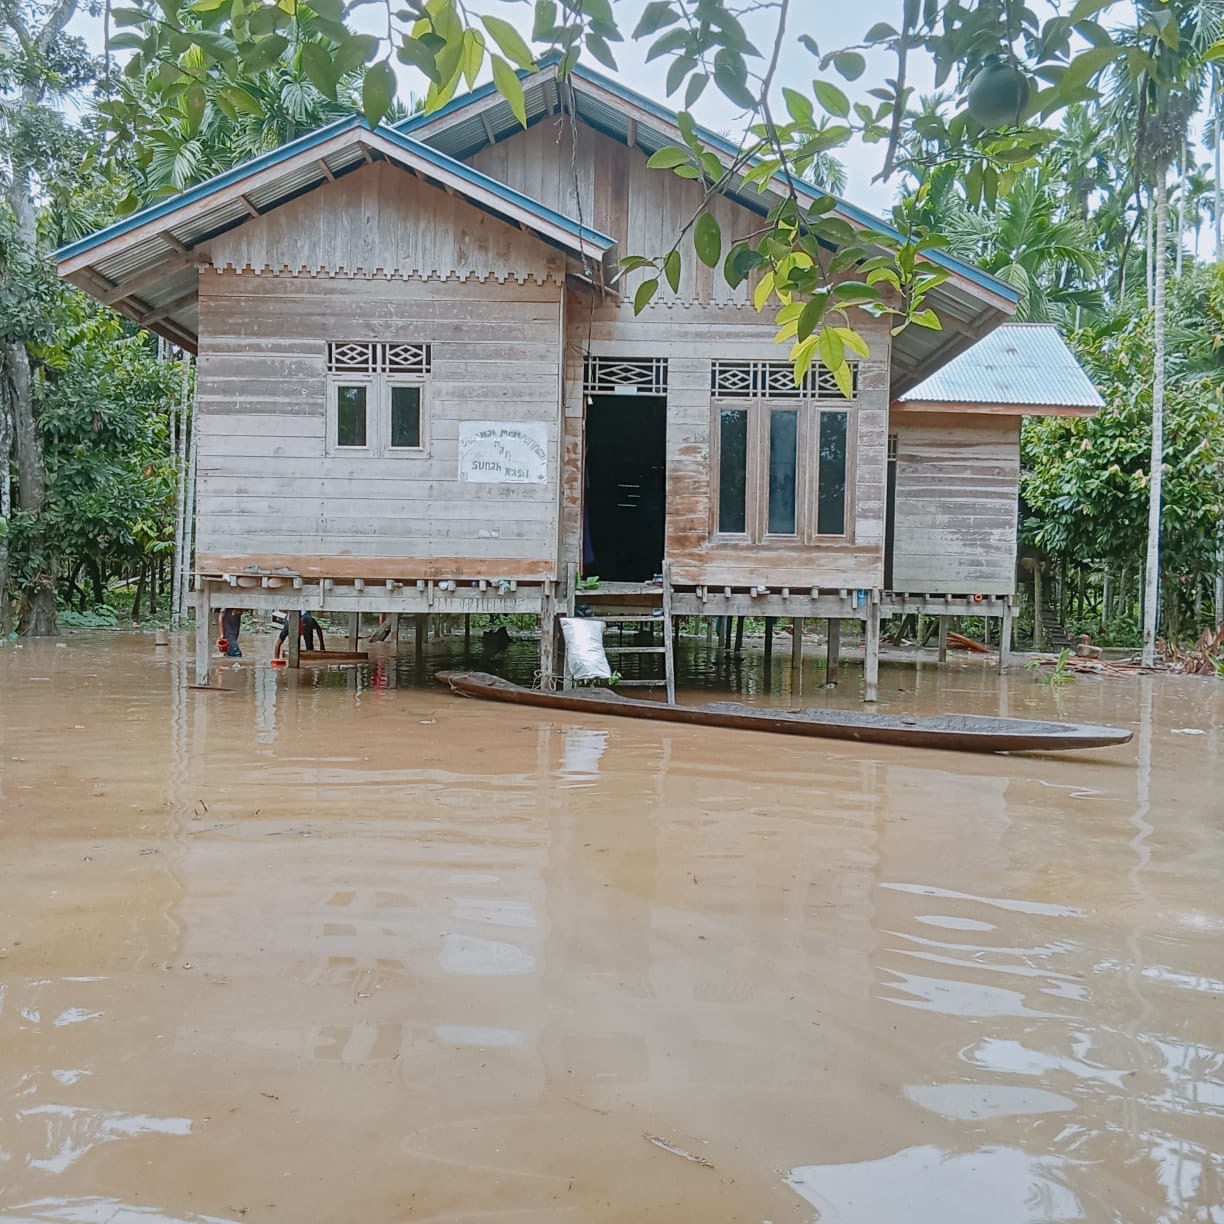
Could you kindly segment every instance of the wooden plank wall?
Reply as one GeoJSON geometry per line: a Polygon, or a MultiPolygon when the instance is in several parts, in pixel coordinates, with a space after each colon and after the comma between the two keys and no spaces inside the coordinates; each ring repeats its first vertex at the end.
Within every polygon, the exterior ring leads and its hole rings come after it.
{"type": "Polygon", "coordinates": [[[378,162],[364,167],[209,241],[209,256],[215,268],[320,272],[343,275],[534,280],[564,278],[565,265],[563,255],[502,221],[388,163],[378,162]]]}
{"type": "MultiPolygon", "coordinates": [[[[469,161],[472,166],[571,217],[578,218],[618,241],[620,254],[665,255],[702,200],[703,190],[696,184],[647,167],[647,156],[580,122],[575,145],[568,117],[549,117],[522,132],[476,153],[469,161]]],[[[660,289],[659,301],[750,304],[755,278],[732,290],[722,273],[698,263],[687,244],[681,281],[674,295],[664,282],[660,289]]],[[[760,229],[761,218],[730,201],[718,197],[712,209],[728,242],[760,229]]],[[[624,274],[617,289],[628,301],[648,271],[624,274]]]]}
{"type": "Polygon", "coordinates": [[[581,502],[583,451],[582,357],[586,353],[627,358],[662,357],[668,358],[667,495],[666,549],[674,580],[681,585],[746,586],[767,582],[774,590],[783,586],[867,589],[882,585],[889,337],[887,329],[874,324],[868,335],[873,358],[860,364],[860,395],[851,409],[852,468],[848,481],[848,536],[844,542],[817,545],[724,543],[711,540],[711,363],[714,358],[784,360],[787,351],[773,344],[774,327],[749,306],[652,306],[635,319],[629,305],[597,304],[587,292],[572,292],[567,307],[563,557],[575,561],[581,556],[581,502]]]}
{"type": "Polygon", "coordinates": [[[246,564],[285,565],[305,574],[373,578],[549,577],[556,573],[561,343],[561,287],[558,283],[321,278],[205,272],[201,276],[199,515],[198,568],[206,572],[232,571],[246,564]],[[428,407],[430,444],[425,456],[363,457],[325,454],[325,345],[333,339],[423,342],[433,345],[428,407]],[[458,481],[458,423],[465,418],[549,423],[549,481],[545,484],[477,484],[458,481]]]}
{"type": "Polygon", "coordinates": [[[899,591],[999,595],[1015,593],[1020,418],[931,413],[898,415],[892,423],[897,437],[897,484],[892,587],[899,591]]]}

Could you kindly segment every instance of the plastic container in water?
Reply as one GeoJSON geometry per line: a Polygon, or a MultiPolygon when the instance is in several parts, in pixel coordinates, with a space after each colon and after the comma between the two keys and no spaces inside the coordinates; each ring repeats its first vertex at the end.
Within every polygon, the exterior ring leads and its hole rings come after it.
{"type": "Polygon", "coordinates": [[[283,668],[287,667],[287,660],[283,658],[273,658],[271,661],[271,666],[275,669],[283,668]]]}
{"type": "Polygon", "coordinates": [[[227,639],[221,638],[217,640],[216,646],[220,654],[227,654],[230,645],[227,639]]]}

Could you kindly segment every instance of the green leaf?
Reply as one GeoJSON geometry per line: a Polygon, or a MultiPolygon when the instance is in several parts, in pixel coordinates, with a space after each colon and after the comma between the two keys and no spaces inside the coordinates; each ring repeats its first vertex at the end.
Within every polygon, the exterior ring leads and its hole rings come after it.
{"type": "Polygon", "coordinates": [[[188,132],[193,136],[198,133],[202,122],[207,103],[205,91],[201,84],[193,84],[184,92],[183,99],[188,122],[188,132]]]}
{"type": "Polygon", "coordinates": [[[693,237],[694,249],[699,259],[708,267],[715,267],[720,260],[722,247],[721,227],[715,217],[708,210],[699,217],[694,228],[693,237]]]}
{"type": "Polygon", "coordinates": [[[687,29],[682,28],[668,31],[654,42],[649,48],[645,58],[647,63],[664,55],[676,52],[687,46],[690,39],[690,35],[687,29]]]}
{"type": "Polygon", "coordinates": [[[552,36],[557,24],[557,13],[556,4],[551,0],[537,0],[534,18],[532,36],[533,40],[541,42],[552,41],[552,36]]]}
{"type": "Polygon", "coordinates": [[[236,57],[239,49],[233,39],[211,30],[192,30],[185,31],[191,42],[200,47],[215,59],[223,61],[236,57]]]}
{"type": "Polygon", "coordinates": [[[797,336],[799,340],[805,340],[820,326],[824,318],[828,304],[828,294],[820,293],[815,295],[803,307],[798,317],[797,336]]]}
{"type": "Polygon", "coordinates": [[[934,331],[942,331],[942,323],[935,311],[928,308],[914,313],[910,317],[910,322],[934,331]]]}
{"type": "Polygon", "coordinates": [[[821,360],[830,370],[834,370],[845,363],[845,350],[844,341],[834,328],[826,328],[821,334],[819,345],[821,360]]]}
{"type": "Polygon", "coordinates": [[[870,348],[865,339],[854,329],[847,327],[837,327],[833,329],[842,340],[845,347],[849,349],[865,360],[870,358],[870,348]]]}
{"type": "Polygon", "coordinates": [[[503,19],[491,16],[481,16],[481,23],[501,51],[510,62],[520,69],[529,70],[534,67],[534,58],[530,49],[513,25],[503,19]]]}
{"type": "Polygon", "coordinates": [[[835,55],[833,59],[833,67],[846,79],[852,81],[862,76],[866,68],[866,60],[859,52],[847,51],[835,55]]]}
{"type": "Polygon", "coordinates": [[[289,45],[289,39],[281,34],[273,34],[243,45],[241,49],[242,68],[247,72],[260,72],[280,59],[289,45]]]}
{"type": "Polygon", "coordinates": [[[679,250],[673,250],[667,257],[664,263],[664,274],[672,293],[678,293],[682,267],[681,256],[679,250]]]}
{"type": "Polygon", "coordinates": [[[235,85],[221,87],[218,97],[224,99],[236,112],[248,114],[257,117],[262,117],[265,113],[264,109],[260,102],[245,89],[235,85]]]}
{"type": "Polygon", "coordinates": [[[833,116],[841,118],[847,117],[850,112],[850,104],[845,94],[836,86],[829,82],[817,79],[813,84],[815,94],[822,107],[833,116]]]}
{"type": "Polygon", "coordinates": [[[704,73],[695,73],[690,77],[686,88],[684,104],[686,110],[694,105],[704,91],[710,78],[704,73]]]}
{"type": "Polygon", "coordinates": [[[807,97],[788,87],[783,87],[782,93],[790,116],[797,124],[814,124],[814,109],[811,102],[807,97]]]}
{"type": "Polygon", "coordinates": [[[485,40],[480,31],[470,28],[464,31],[462,38],[461,68],[462,74],[469,90],[474,88],[484,60],[485,50],[485,40]]]}
{"type": "Polygon", "coordinates": [[[116,27],[123,27],[144,25],[152,20],[152,16],[143,10],[131,8],[116,8],[111,11],[111,22],[116,27]]]}
{"type": "Polygon", "coordinates": [[[131,31],[115,35],[108,40],[108,47],[113,51],[126,50],[143,51],[147,39],[144,35],[131,31]]]}
{"type": "Polygon", "coordinates": [[[754,109],[757,104],[757,99],[748,87],[746,70],[741,57],[729,53],[724,50],[716,54],[714,76],[715,84],[730,101],[746,110],[754,109]]]}
{"type": "Polygon", "coordinates": [[[680,14],[668,0],[652,0],[644,9],[631,37],[636,41],[680,20],[680,14]]]}
{"type": "Polygon", "coordinates": [[[617,63],[614,55],[610,47],[604,38],[594,31],[588,31],[584,41],[587,49],[598,62],[613,71],[617,70],[617,63]]]}
{"type": "Polygon", "coordinates": [[[301,49],[302,68],[306,76],[324,96],[333,101],[336,99],[337,76],[331,55],[322,44],[314,42],[304,43],[301,49]]]}
{"type": "Polygon", "coordinates": [[[658,150],[648,158],[647,167],[653,169],[673,169],[677,166],[690,163],[692,155],[689,150],[675,146],[669,146],[658,150]]]}
{"type": "Polygon", "coordinates": [[[881,42],[898,37],[898,31],[887,22],[878,22],[869,29],[863,40],[868,43],[881,42]]]}
{"type": "Polygon", "coordinates": [[[441,85],[441,75],[434,53],[421,41],[406,35],[396,53],[400,62],[417,68],[435,85],[441,85]]]}
{"type": "Polygon", "coordinates": [[[634,314],[639,314],[655,295],[659,287],[659,281],[656,277],[642,282],[635,293],[634,300],[634,314]]]}
{"type": "Polygon", "coordinates": [[[389,109],[396,93],[396,80],[394,71],[389,62],[384,60],[371,66],[365,74],[362,92],[362,109],[367,122],[373,127],[378,125],[389,109]]]}
{"type": "Polygon", "coordinates": [[[880,298],[879,290],[867,283],[852,281],[843,281],[833,287],[832,292],[839,305],[859,305],[878,302],[880,298]]]}
{"type": "Polygon", "coordinates": [[[495,54],[492,58],[492,71],[494,83],[498,91],[508,102],[516,118],[522,127],[526,129],[527,121],[523,85],[517,74],[508,62],[495,54]]]}
{"type": "Polygon", "coordinates": [[[685,79],[697,66],[698,60],[688,56],[677,56],[669,67],[665,82],[665,92],[669,97],[678,89],[685,79]]]}

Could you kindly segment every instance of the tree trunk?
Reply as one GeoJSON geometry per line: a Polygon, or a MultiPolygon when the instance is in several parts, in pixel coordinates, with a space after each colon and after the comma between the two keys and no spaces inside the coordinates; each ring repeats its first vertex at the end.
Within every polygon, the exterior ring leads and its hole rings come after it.
{"type": "Polygon", "coordinates": [[[148,561],[149,582],[148,587],[148,602],[150,615],[156,615],[158,611],[158,591],[160,568],[160,560],[152,556],[148,561]]]}
{"type": "Polygon", "coordinates": [[[1213,138],[1214,181],[1213,188],[1213,215],[1215,242],[1215,260],[1217,264],[1224,261],[1224,231],[1221,219],[1221,137],[1220,124],[1224,114],[1224,105],[1220,105],[1224,99],[1218,96],[1217,100],[1213,138]]]}
{"type": "MultiPolygon", "coordinates": [[[[13,627],[12,602],[9,587],[10,562],[8,526],[11,513],[11,494],[10,471],[12,444],[12,429],[8,397],[0,391],[0,637],[7,636],[13,627]]],[[[4,356],[0,354],[0,362],[4,356]]],[[[0,378],[4,372],[0,370],[0,378]]]]}
{"type": "MultiPolygon", "coordinates": [[[[184,404],[188,441],[186,449],[187,461],[183,540],[183,566],[181,574],[181,611],[185,617],[190,601],[189,595],[193,568],[196,492],[198,457],[197,423],[198,415],[196,397],[193,393],[184,404]]],[[[189,367],[189,358],[185,355],[185,377],[189,367]]]]}
{"type": "MultiPolygon", "coordinates": [[[[1150,667],[1154,662],[1159,616],[1161,519],[1162,506],[1165,379],[1166,272],[1164,258],[1157,258],[1154,274],[1154,360],[1149,497],[1149,514],[1146,556],[1142,662],[1150,667]]],[[[1156,186],[1156,250],[1163,255],[1163,244],[1167,223],[1167,201],[1165,185],[1165,170],[1158,171],[1156,186]]]]}
{"type": "Polygon", "coordinates": [[[140,619],[140,614],[146,586],[146,575],[147,571],[145,566],[142,562],[140,569],[131,614],[132,623],[138,623],[140,619]]]}
{"type": "Polygon", "coordinates": [[[1175,260],[1175,275],[1178,280],[1182,277],[1184,266],[1184,247],[1186,231],[1186,210],[1188,183],[1187,162],[1188,158],[1186,142],[1183,138],[1178,205],[1177,236],[1177,246],[1175,260]]]}
{"type": "Polygon", "coordinates": [[[1145,252],[1145,274],[1147,303],[1149,310],[1154,304],[1154,287],[1153,264],[1154,239],[1153,235],[1154,227],[1154,211],[1150,195],[1146,219],[1145,252]]]}

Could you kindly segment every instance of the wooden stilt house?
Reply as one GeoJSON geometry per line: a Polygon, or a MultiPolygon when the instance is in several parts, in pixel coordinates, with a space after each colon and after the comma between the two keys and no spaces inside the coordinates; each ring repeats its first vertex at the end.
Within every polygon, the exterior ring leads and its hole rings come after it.
{"type": "MultiPolygon", "coordinates": [[[[857,363],[849,399],[819,367],[798,388],[770,321],[753,310],[751,280],[737,289],[691,258],[676,293],[665,290],[637,317],[631,306],[640,273],[621,273],[623,255],[665,252],[700,200],[699,187],[646,167],[651,152],[680,139],[672,113],[584,68],[562,82],[549,66],[526,81],[527,129],[492,88],[479,89],[434,114],[374,130],[357,117],[325,127],[58,252],[60,273],[86,292],[198,355],[198,522],[195,559],[200,677],[208,675],[210,609],[226,606],[405,613],[529,612],[541,617],[541,668],[547,684],[560,674],[554,619],[574,603],[578,575],[599,574],[602,587],[580,597],[603,612],[663,616],[668,647],[673,617],[747,615],[863,621],[866,633],[866,698],[875,699],[881,616],[937,600],[939,612],[981,611],[978,594],[1009,608],[1015,547],[1016,419],[988,406],[907,400],[909,392],[1011,316],[1017,294],[968,264],[934,255],[950,275],[931,298],[944,330],[865,328],[872,355],[857,363]],[[965,521],[949,519],[938,499],[963,502],[965,521]]],[[[735,187],[714,205],[724,234],[750,234],[784,187],[735,187]]],[[[881,223],[842,202],[836,212],[855,228],[881,223]]],[[[735,148],[706,132],[707,144],[730,165],[735,148]]]]}

